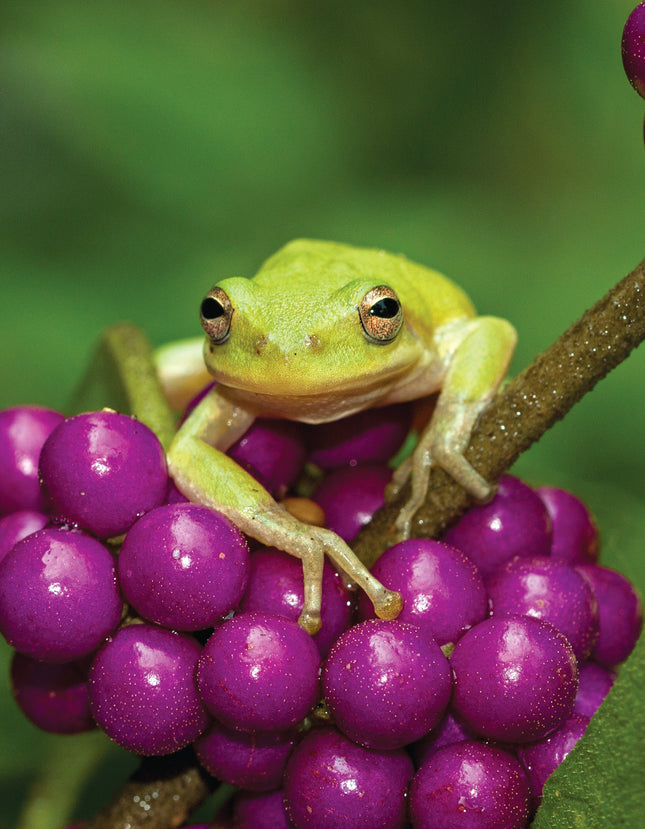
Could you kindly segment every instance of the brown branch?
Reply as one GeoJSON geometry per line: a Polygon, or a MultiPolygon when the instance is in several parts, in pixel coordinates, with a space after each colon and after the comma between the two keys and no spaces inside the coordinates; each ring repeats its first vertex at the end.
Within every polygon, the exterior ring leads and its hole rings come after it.
{"type": "MultiPolygon", "coordinates": [[[[645,265],[645,261],[617,285],[504,389],[483,414],[473,434],[466,456],[487,479],[495,480],[514,463],[518,457],[631,352],[645,337],[645,265]]],[[[173,757],[143,760],[144,769],[152,765],[164,770],[164,774],[149,781],[134,777],[117,796],[111,807],[89,824],[89,829],[171,829],[203,799],[208,791],[203,774],[181,754],[185,764],[172,770],[173,757]],[[143,802],[151,806],[142,810],[143,802]]],[[[464,512],[471,502],[469,497],[442,469],[433,471],[427,502],[415,515],[412,530],[414,536],[434,537],[464,512]]],[[[404,490],[398,499],[377,512],[360,534],[354,545],[355,551],[369,566],[396,540],[392,524],[406,495],[404,490]]]]}

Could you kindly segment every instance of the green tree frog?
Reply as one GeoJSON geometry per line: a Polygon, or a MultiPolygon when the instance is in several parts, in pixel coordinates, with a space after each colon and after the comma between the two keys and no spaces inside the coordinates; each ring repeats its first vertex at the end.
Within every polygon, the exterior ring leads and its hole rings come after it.
{"type": "Polygon", "coordinates": [[[394,474],[392,490],[396,492],[410,475],[411,496],[398,515],[397,528],[400,538],[409,536],[411,519],[425,497],[432,465],[440,465],[478,500],[485,500],[494,490],[462,456],[476,420],[503,380],[517,339],[513,328],[506,320],[477,314],[464,292],[441,274],[394,254],[323,241],[295,240],[269,258],[254,278],[228,278],[216,283],[201,303],[201,322],[206,334],[201,361],[194,341],[168,346],[157,354],[160,377],[168,397],[182,398],[212,375],[217,382],[180,427],[168,453],[169,469],[177,487],[191,500],[220,511],[249,536],[302,559],[305,599],[300,624],[312,634],[320,627],[321,581],[325,554],[367,593],[381,618],[394,618],[400,611],[401,597],[378,582],[338,536],[326,529],[302,523],[278,503],[225,453],[258,416],[283,418],[315,424],[342,418],[366,409],[420,398],[439,392],[435,410],[412,455],[394,474]]]}

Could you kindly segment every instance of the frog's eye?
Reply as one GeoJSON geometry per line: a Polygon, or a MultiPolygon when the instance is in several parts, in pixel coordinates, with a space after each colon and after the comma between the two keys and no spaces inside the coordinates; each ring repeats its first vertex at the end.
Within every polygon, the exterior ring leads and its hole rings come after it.
{"type": "Polygon", "coordinates": [[[400,301],[394,291],[386,285],[374,287],[361,300],[358,310],[361,323],[365,334],[368,339],[378,343],[388,343],[396,337],[403,324],[403,314],[400,301]]]}
{"type": "Polygon", "coordinates": [[[200,308],[201,324],[206,334],[214,343],[221,344],[228,339],[233,311],[232,305],[226,293],[220,287],[213,287],[203,300],[200,308]]]}

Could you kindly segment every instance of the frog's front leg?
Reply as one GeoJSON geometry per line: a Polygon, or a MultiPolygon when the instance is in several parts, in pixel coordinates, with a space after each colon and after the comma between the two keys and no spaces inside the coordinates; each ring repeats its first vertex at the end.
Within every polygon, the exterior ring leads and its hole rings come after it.
{"type": "Polygon", "coordinates": [[[363,588],[374,604],[376,613],[382,618],[396,618],[403,604],[400,595],[387,589],[374,578],[349,547],[332,531],[302,523],[274,500],[264,488],[222,451],[235,440],[246,419],[247,428],[253,418],[229,402],[215,388],[200,403],[179,430],[168,452],[169,469],[177,487],[192,501],[205,505],[227,516],[239,529],[266,545],[276,547],[303,560],[304,604],[299,622],[308,632],[314,633],[320,628],[320,616],[323,566],[325,554],[363,588]],[[231,423],[235,424],[235,436],[231,441],[227,427],[231,423]]]}
{"type": "MultiPolygon", "coordinates": [[[[410,474],[411,478],[411,495],[396,519],[396,527],[400,537],[409,538],[412,518],[426,498],[431,468],[435,465],[440,466],[478,501],[485,501],[494,493],[494,487],[475,470],[464,456],[473,429],[479,416],[495,394],[506,374],[516,341],[516,330],[505,320],[492,317],[478,317],[465,324],[457,339],[457,344],[451,349],[444,379],[433,417],[423,433],[412,455],[395,474],[394,484],[388,492],[388,497],[394,495],[410,474]]],[[[451,331],[446,342],[455,336],[451,331]]]]}

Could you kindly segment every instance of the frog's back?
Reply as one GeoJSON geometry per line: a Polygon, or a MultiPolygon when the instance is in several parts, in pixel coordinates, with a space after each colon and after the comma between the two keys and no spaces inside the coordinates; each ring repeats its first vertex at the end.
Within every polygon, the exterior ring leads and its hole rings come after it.
{"type": "Polygon", "coordinates": [[[275,287],[276,279],[287,282],[290,291],[297,290],[299,282],[308,294],[319,293],[322,299],[334,291],[339,290],[353,280],[369,280],[374,286],[384,284],[390,286],[400,297],[409,323],[416,329],[434,328],[453,319],[475,316],[475,309],[465,292],[454,283],[438,272],[408,260],[405,256],[376,249],[356,247],[340,243],[303,239],[297,239],[287,244],[266,261],[254,279],[258,283],[275,287]]]}

